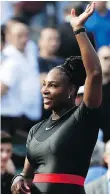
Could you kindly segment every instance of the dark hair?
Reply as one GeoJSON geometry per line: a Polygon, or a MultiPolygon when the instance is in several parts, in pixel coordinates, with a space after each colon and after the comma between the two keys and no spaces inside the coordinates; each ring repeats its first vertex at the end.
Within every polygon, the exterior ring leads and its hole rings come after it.
{"type": "Polygon", "coordinates": [[[23,18],[25,17],[18,16],[14,16],[10,18],[9,21],[13,21],[18,22],[23,24],[28,25],[27,21],[23,18]]]}
{"type": "Polygon", "coordinates": [[[64,63],[65,64],[55,67],[58,68],[66,74],[69,78],[71,83],[77,87],[78,89],[81,86],[83,86],[85,82],[86,76],[86,72],[83,64],[82,57],[80,56],[72,56],[68,58],[67,58],[64,63]]]}
{"type": "Polygon", "coordinates": [[[5,43],[5,32],[6,26],[5,25],[1,25],[1,42],[5,43]]]}
{"type": "Polygon", "coordinates": [[[83,13],[84,9],[83,8],[83,3],[80,1],[76,2],[69,2],[64,8],[64,13],[70,13],[72,8],[76,9],[75,10],[76,15],[78,16],[83,13]]]}
{"type": "Polygon", "coordinates": [[[12,143],[12,138],[10,134],[4,131],[1,131],[0,133],[1,143],[12,143]]]}

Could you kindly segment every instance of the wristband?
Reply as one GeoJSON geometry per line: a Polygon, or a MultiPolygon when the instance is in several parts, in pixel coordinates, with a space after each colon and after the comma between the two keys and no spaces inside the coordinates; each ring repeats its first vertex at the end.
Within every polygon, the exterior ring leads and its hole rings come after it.
{"type": "Polygon", "coordinates": [[[22,173],[19,174],[15,175],[12,180],[11,183],[12,185],[14,180],[14,179],[19,176],[22,176],[20,177],[25,178],[25,175],[24,177],[22,173]]]}
{"type": "Polygon", "coordinates": [[[83,27],[79,29],[75,31],[74,30],[74,35],[76,35],[82,32],[86,32],[85,28],[83,27]]]}

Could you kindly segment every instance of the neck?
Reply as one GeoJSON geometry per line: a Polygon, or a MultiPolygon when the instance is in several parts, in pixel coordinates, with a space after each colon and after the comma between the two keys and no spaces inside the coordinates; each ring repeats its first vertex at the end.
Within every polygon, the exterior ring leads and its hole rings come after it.
{"type": "Polygon", "coordinates": [[[43,58],[47,59],[51,59],[55,58],[55,55],[53,54],[51,54],[43,50],[41,51],[40,52],[40,56],[43,58]]]}
{"type": "Polygon", "coordinates": [[[67,112],[68,110],[73,108],[75,104],[73,103],[70,104],[66,107],[61,107],[63,108],[59,107],[60,108],[55,110],[55,108],[52,112],[52,120],[56,120],[60,118],[63,114],[67,112]]]}
{"type": "Polygon", "coordinates": [[[6,170],[6,169],[1,168],[1,170],[0,170],[2,175],[5,174],[6,170]]]}
{"type": "Polygon", "coordinates": [[[99,12],[101,16],[105,15],[107,11],[106,7],[105,6],[103,9],[99,11],[99,12]]]}

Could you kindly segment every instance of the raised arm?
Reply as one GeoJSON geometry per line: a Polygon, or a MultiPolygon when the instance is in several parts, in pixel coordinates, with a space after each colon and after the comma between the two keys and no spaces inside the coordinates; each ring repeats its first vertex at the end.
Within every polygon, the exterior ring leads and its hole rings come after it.
{"type": "MultiPolygon", "coordinates": [[[[100,64],[99,59],[96,52],[93,47],[88,38],[86,34],[86,32],[81,32],[76,35],[76,38],[81,52],[83,63],[86,71],[87,77],[85,83],[84,96],[83,100],[87,107],[92,108],[96,108],[100,106],[102,99],[102,73],[100,64]]],[[[71,11],[71,24],[74,32],[82,28],[84,23],[89,17],[89,16],[93,14],[95,8],[95,4],[93,2],[92,4],[87,6],[86,10],[81,15],[77,17],[75,14],[75,10],[73,8],[71,11]]]]}

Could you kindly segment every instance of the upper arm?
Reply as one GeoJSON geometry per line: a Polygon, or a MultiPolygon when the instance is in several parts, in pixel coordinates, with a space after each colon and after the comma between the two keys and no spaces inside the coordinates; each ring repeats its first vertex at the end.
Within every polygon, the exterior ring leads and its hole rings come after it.
{"type": "Polygon", "coordinates": [[[84,95],[83,100],[86,106],[92,109],[93,108],[97,108],[101,105],[102,99],[102,74],[100,73],[94,73],[93,75],[87,76],[85,83],[84,91],[84,95]]]}

